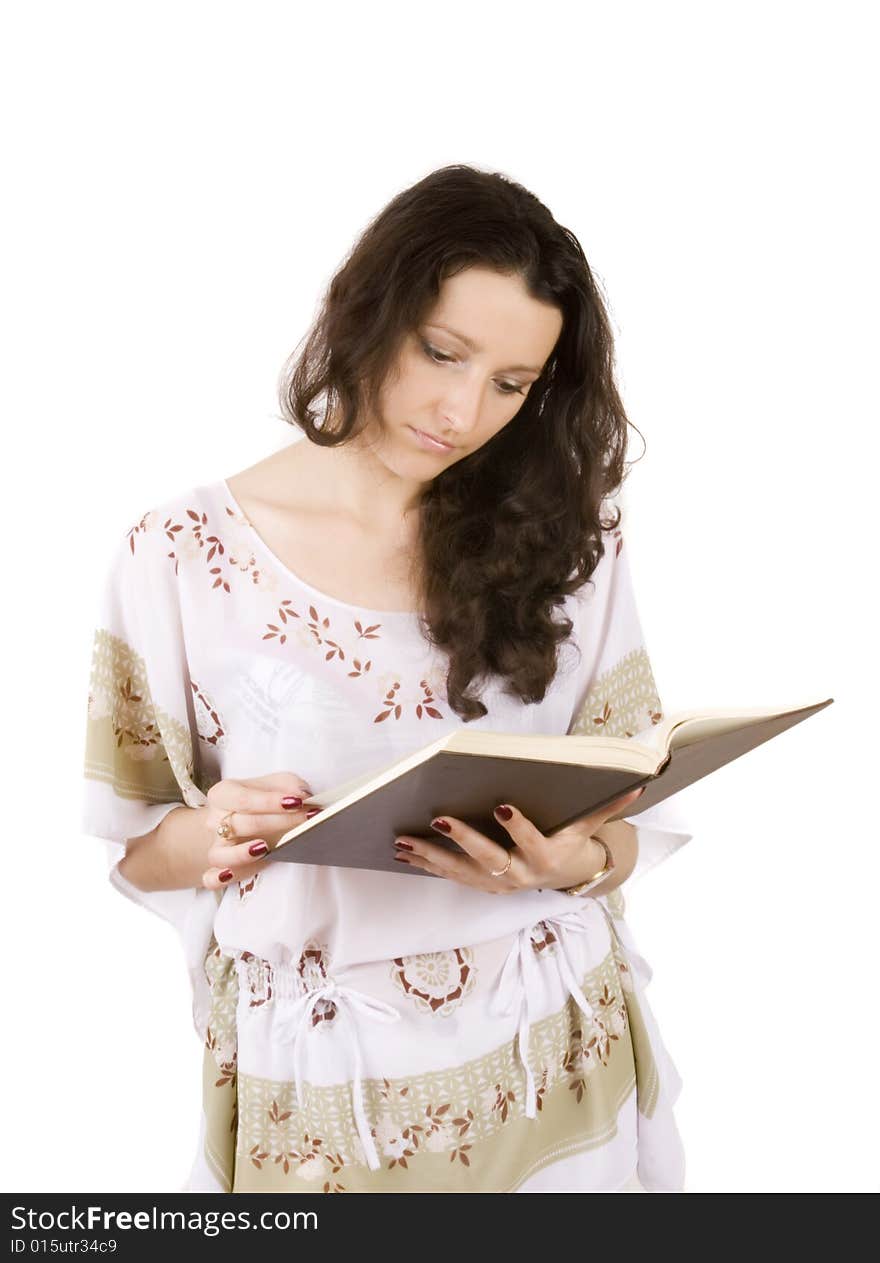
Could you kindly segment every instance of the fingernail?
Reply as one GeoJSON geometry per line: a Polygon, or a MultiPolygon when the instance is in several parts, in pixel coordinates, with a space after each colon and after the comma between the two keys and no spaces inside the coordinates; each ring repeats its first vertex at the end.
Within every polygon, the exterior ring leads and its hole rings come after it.
{"type": "Polygon", "coordinates": [[[439,818],[431,821],[431,826],[445,833],[450,833],[452,829],[451,824],[446,820],[442,818],[439,818]]]}
{"type": "Polygon", "coordinates": [[[281,799],[281,805],[286,811],[301,806],[303,801],[300,797],[288,796],[281,799]]]}
{"type": "Polygon", "coordinates": [[[412,845],[405,841],[396,841],[395,846],[404,850],[412,852],[414,849],[412,845]]]}
{"type": "Polygon", "coordinates": [[[409,860],[403,856],[398,855],[394,857],[396,861],[408,864],[409,860]]]}
{"type": "Polygon", "coordinates": [[[224,883],[229,881],[233,876],[233,871],[229,869],[225,869],[219,873],[219,880],[224,883]]]}
{"type": "Polygon", "coordinates": [[[306,814],[306,818],[310,819],[321,811],[323,809],[319,806],[315,806],[307,810],[306,814]]]}
{"type": "Polygon", "coordinates": [[[262,855],[268,851],[268,845],[264,842],[254,842],[248,849],[250,854],[254,856],[262,855]]]}
{"type": "Polygon", "coordinates": [[[500,819],[506,821],[511,819],[513,814],[511,808],[506,805],[500,805],[495,808],[494,814],[500,819]]]}

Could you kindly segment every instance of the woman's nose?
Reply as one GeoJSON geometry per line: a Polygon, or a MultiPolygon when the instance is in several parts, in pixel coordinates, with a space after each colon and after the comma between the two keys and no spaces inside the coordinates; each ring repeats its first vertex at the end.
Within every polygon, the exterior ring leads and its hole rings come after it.
{"type": "Polygon", "coordinates": [[[480,383],[467,386],[463,384],[447,397],[441,410],[441,414],[447,426],[455,430],[458,434],[467,435],[475,429],[478,424],[484,403],[484,388],[480,383]]]}

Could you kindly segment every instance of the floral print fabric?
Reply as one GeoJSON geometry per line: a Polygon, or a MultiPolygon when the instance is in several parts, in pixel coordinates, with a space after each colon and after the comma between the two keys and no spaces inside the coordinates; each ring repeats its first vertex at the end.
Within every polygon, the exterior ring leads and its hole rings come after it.
{"type": "MultiPolygon", "coordinates": [[[[169,920],[181,937],[193,989],[193,1017],[204,1048],[204,1117],[191,1186],[238,1192],[307,1186],[317,1191],[528,1188],[529,1175],[555,1165],[574,1188],[621,1188],[636,1166],[646,1187],[673,1187],[683,1179],[683,1160],[671,1110],[680,1085],[642,992],[651,972],[630,939],[622,890],[606,898],[574,900],[557,891],[525,891],[503,898],[415,873],[385,874],[315,865],[266,864],[256,875],[223,891],[139,892],[116,869],[128,840],[151,830],[175,806],[200,806],[215,780],[294,770],[317,791],[373,771],[462,725],[445,701],[445,661],[423,640],[416,615],[358,609],[309,587],[269,551],[222,481],[185,492],[137,519],[111,559],[95,633],[86,733],[84,831],[108,843],[112,882],[123,894],[169,920]]],[[[622,533],[606,532],[604,554],[589,584],[565,603],[575,627],[543,702],[526,707],[495,682],[482,693],[489,712],[475,726],[497,731],[594,732],[629,737],[659,721],[663,712],[641,633],[622,533]]],[[[690,838],[672,806],[668,802],[632,818],[639,832],[639,863],[632,882],[690,838]]]]}

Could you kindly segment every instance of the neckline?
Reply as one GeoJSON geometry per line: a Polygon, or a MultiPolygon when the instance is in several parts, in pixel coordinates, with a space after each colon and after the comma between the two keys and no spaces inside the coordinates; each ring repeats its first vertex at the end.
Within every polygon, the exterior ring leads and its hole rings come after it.
{"type": "Polygon", "coordinates": [[[245,527],[256,544],[279,571],[319,601],[329,602],[351,613],[386,619],[391,618],[401,620],[414,621],[419,619],[420,611],[378,610],[344,601],[314,587],[292,571],[269,546],[250,521],[249,517],[232,492],[227,481],[224,477],[214,485],[226,498],[242,520],[245,527]]]}

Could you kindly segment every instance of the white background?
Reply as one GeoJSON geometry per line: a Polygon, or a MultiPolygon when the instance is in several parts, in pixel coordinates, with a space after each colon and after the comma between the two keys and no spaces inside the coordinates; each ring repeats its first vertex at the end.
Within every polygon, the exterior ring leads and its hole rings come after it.
{"type": "MultiPolygon", "coordinates": [[[[7,6],[2,23],[3,265],[5,588],[4,1002],[2,1187],[8,1191],[176,1191],[188,1174],[198,1130],[201,1056],[179,944],[167,926],[108,887],[103,843],[79,834],[82,749],[95,602],[112,547],[144,512],[175,491],[237,472],[293,437],[278,418],[274,387],[283,359],[305,333],[327,280],[368,220],[399,190],[449,161],[501,171],[531,188],[578,237],[609,298],[627,412],[648,442],[621,496],[646,639],[666,710],[835,698],[833,706],[681,795],[695,838],[629,892],[629,924],[655,971],[648,995],[685,1084],[676,1112],[687,1149],[687,1191],[877,1191],[877,839],[869,763],[877,721],[877,291],[876,104],[869,3],[487,4],[80,3],[7,6]]],[[[633,430],[630,459],[644,448],[633,430]]]]}

